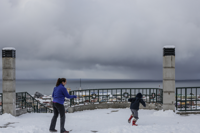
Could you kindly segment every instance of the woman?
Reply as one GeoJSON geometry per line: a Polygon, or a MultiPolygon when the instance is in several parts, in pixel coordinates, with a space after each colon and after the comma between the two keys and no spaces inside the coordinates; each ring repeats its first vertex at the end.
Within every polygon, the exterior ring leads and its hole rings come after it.
{"type": "Polygon", "coordinates": [[[56,87],[55,87],[52,95],[53,99],[53,105],[54,115],[51,121],[50,130],[49,128],[50,132],[57,132],[57,130],[55,128],[58,115],[59,113],[60,115],[60,127],[61,133],[69,133],[69,132],[65,130],[64,126],[65,122],[65,109],[63,104],[65,100],[65,97],[70,98],[68,99],[74,98],[78,98],[74,95],[69,95],[66,88],[64,87],[66,84],[66,79],[64,78],[58,78],[56,85],[56,87]]]}

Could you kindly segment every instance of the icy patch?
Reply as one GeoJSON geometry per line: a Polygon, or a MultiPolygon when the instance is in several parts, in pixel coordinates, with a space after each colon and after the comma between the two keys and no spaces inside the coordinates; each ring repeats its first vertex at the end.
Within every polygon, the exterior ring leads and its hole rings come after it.
{"type": "Polygon", "coordinates": [[[153,113],[154,116],[163,117],[172,117],[177,116],[176,113],[171,110],[165,110],[167,111],[160,110],[153,113]]]}

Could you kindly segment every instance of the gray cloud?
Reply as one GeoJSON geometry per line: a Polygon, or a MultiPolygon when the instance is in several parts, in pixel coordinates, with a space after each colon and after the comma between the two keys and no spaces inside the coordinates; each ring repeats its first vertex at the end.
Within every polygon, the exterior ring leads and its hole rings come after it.
{"type": "Polygon", "coordinates": [[[45,0],[2,0],[0,3],[0,44],[1,48],[8,46],[14,46],[17,50],[17,78],[56,78],[62,76],[68,78],[117,78],[122,79],[126,78],[139,79],[162,79],[162,48],[166,45],[176,45],[176,79],[200,79],[200,64],[198,61],[199,54],[200,34],[200,10],[198,6],[200,2],[194,0],[190,1],[184,0],[166,0],[162,1],[158,0],[127,0],[123,1],[117,0],[78,0],[74,1],[66,0],[53,1],[45,0]]]}

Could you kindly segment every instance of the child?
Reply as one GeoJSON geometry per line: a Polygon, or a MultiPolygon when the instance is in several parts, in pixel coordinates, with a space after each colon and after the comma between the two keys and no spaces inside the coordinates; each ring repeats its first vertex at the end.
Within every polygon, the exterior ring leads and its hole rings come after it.
{"type": "Polygon", "coordinates": [[[128,101],[131,102],[130,108],[132,113],[132,114],[128,120],[129,124],[130,123],[132,118],[134,117],[133,121],[132,122],[132,126],[135,125],[133,126],[137,126],[137,124],[135,124],[138,119],[139,119],[138,116],[139,104],[141,103],[145,108],[146,106],[146,105],[142,98],[144,96],[140,93],[138,93],[135,98],[129,98],[128,101]]]}

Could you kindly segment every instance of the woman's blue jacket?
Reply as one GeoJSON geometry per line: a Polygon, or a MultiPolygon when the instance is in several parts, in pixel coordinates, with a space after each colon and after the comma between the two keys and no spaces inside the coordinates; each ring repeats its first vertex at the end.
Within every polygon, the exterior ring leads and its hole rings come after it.
{"type": "Polygon", "coordinates": [[[53,99],[53,102],[60,103],[58,104],[63,104],[65,100],[65,97],[70,99],[73,98],[78,98],[74,95],[69,95],[68,91],[67,90],[62,83],[58,86],[56,87],[55,87],[52,95],[53,99]]]}

